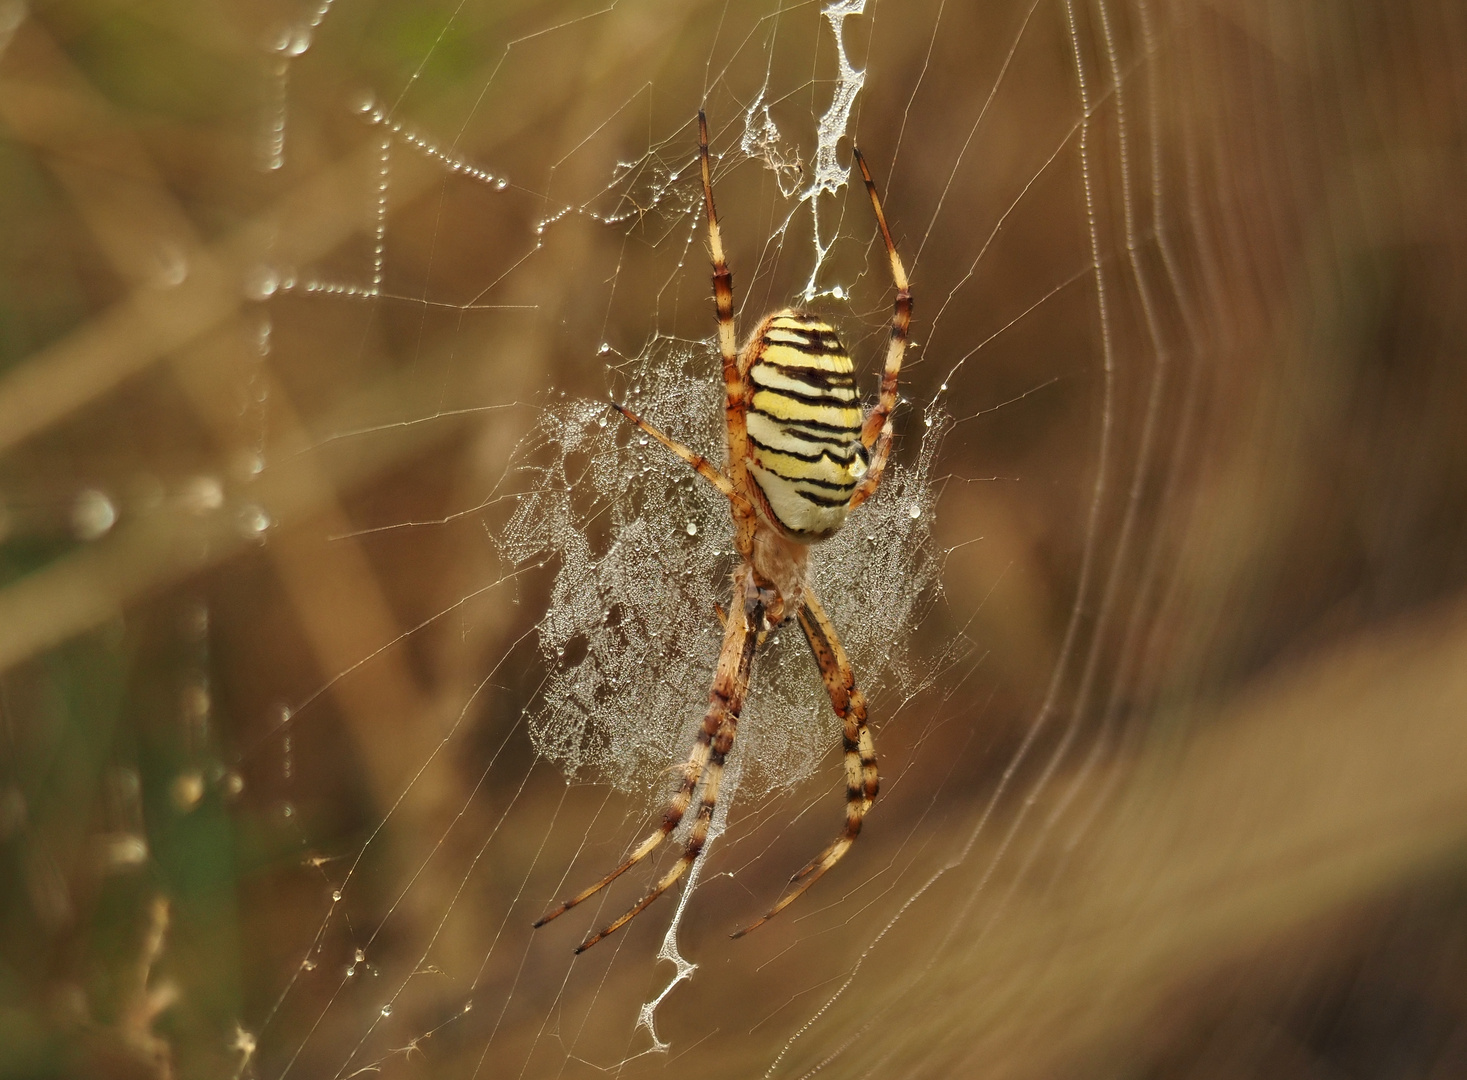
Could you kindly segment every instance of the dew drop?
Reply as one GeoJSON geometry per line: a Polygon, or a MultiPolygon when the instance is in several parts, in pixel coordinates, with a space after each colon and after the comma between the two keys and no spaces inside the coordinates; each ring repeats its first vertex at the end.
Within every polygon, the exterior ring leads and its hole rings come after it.
{"type": "Polygon", "coordinates": [[[282,817],[288,819],[293,817],[295,812],[293,805],[289,803],[282,804],[281,811],[282,817]]]}
{"type": "Polygon", "coordinates": [[[261,454],[256,451],[244,451],[236,456],[233,463],[233,470],[237,478],[246,482],[252,480],[262,472],[265,466],[264,460],[261,454]]]}
{"type": "Polygon", "coordinates": [[[77,496],[72,508],[71,523],[75,534],[80,540],[89,541],[99,539],[112,529],[117,520],[117,510],[111,499],[104,493],[96,489],[85,489],[77,496]]]}
{"type": "Polygon", "coordinates": [[[248,539],[261,539],[272,524],[270,517],[263,509],[257,505],[252,504],[242,509],[239,518],[240,533],[248,539]]]}
{"type": "Polygon", "coordinates": [[[260,318],[254,329],[254,343],[256,354],[261,357],[269,355],[271,347],[270,339],[273,328],[270,318],[266,315],[260,318]]]}
{"type": "Polygon", "coordinates": [[[284,56],[295,57],[302,55],[309,49],[312,42],[312,31],[307,27],[289,27],[282,30],[271,43],[272,50],[284,56]]]}
{"type": "Polygon", "coordinates": [[[180,619],[180,625],[183,632],[189,637],[195,640],[203,640],[208,633],[210,616],[209,609],[205,602],[197,602],[188,606],[184,611],[180,619]]]}
{"type": "Polygon", "coordinates": [[[696,523],[691,521],[687,523],[686,528],[687,535],[692,536],[696,536],[698,533],[698,527],[696,523]]]}
{"type": "Polygon", "coordinates": [[[911,505],[908,512],[909,517],[915,520],[921,517],[922,511],[920,504],[915,503],[911,505]]]}
{"type": "Polygon", "coordinates": [[[175,806],[180,812],[187,813],[193,810],[202,800],[205,788],[203,777],[196,771],[188,771],[177,776],[170,787],[170,795],[175,806]]]}
{"type": "Polygon", "coordinates": [[[115,872],[129,869],[142,865],[148,859],[148,847],[146,841],[139,835],[128,833],[100,836],[97,855],[102,870],[115,872]]]}
{"type": "Polygon", "coordinates": [[[184,507],[194,514],[203,515],[220,508],[224,502],[223,486],[218,479],[212,476],[197,476],[185,483],[180,498],[184,507]]]}
{"type": "Polygon", "coordinates": [[[507,188],[509,181],[505,178],[501,177],[496,180],[494,185],[497,190],[504,190],[507,188]]]}
{"type": "Polygon", "coordinates": [[[832,297],[838,300],[845,298],[845,292],[842,286],[837,285],[832,288],[831,293],[832,297]]]}
{"type": "Polygon", "coordinates": [[[211,697],[206,683],[200,682],[194,682],[183,689],[180,695],[180,702],[185,717],[197,721],[207,718],[211,705],[211,697]]]}
{"type": "Polygon", "coordinates": [[[170,289],[179,286],[186,280],[189,270],[188,260],[182,248],[171,242],[160,242],[154,253],[155,267],[154,282],[159,288],[170,289]]]}
{"type": "Polygon", "coordinates": [[[339,902],[342,898],[342,894],[340,890],[333,890],[331,895],[333,902],[339,902]]]}
{"type": "Polygon", "coordinates": [[[302,961],[301,968],[305,971],[314,971],[317,965],[315,961],[309,958],[307,958],[302,961]]]}
{"type": "Polygon", "coordinates": [[[392,1016],[393,1006],[389,1003],[383,1005],[380,1010],[380,1014],[383,1018],[392,1016]]]}
{"type": "Polygon", "coordinates": [[[364,114],[371,112],[376,105],[375,96],[370,90],[363,90],[358,93],[353,103],[353,108],[357,111],[364,114]]]}
{"type": "Polygon", "coordinates": [[[609,342],[602,342],[598,349],[598,354],[605,354],[611,352],[611,347],[609,342]]]}
{"type": "Polygon", "coordinates": [[[257,301],[266,300],[276,292],[280,285],[279,273],[272,267],[265,264],[259,264],[251,271],[247,278],[245,287],[247,297],[257,301]]]}

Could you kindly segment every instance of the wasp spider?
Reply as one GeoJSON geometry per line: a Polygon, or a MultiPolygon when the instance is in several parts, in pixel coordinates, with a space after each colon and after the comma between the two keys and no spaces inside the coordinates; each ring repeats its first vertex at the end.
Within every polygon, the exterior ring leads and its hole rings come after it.
{"type": "Polygon", "coordinates": [[[793,615],[806,636],[836,714],[842,720],[847,794],[845,825],[839,836],[792,878],[793,887],[761,918],[733,936],[747,933],[786,907],[840,860],[854,843],[878,790],[878,773],[865,702],[835,629],[806,578],[809,545],[838,531],[849,512],[877,491],[891,449],[898,380],[912,309],[912,296],[869,170],[858,149],[854,152],[884,240],[897,293],[878,402],[863,416],[850,361],[834,329],[817,315],[789,308],[765,317],[740,353],[736,343],[731,274],[725,261],[712,193],[706,118],[699,112],[700,158],[726,398],[727,472],[617,404],[618,411],[696,470],[729,500],[741,562],[734,574],[733,593],[706,717],[660,825],[623,863],[593,885],[555,907],[534,924],[538,928],[591,897],[653,852],[681,822],[701,784],[700,804],[681,858],[639,902],[576,948],[581,953],[631,920],[686,874],[705,843],[722,776],[746,696],[755,652],[767,633],[793,615]]]}

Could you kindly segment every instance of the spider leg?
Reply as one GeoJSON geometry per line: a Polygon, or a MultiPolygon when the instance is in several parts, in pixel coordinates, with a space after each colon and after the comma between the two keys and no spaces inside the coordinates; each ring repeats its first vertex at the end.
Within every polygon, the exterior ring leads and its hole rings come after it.
{"type": "Polygon", "coordinates": [[[733,483],[706,458],[674,440],[622,405],[612,402],[613,408],[663,445],[693,468],[734,504],[753,513],[753,505],[734,488],[733,483]]]}
{"type": "MultiPolygon", "coordinates": [[[[726,612],[722,606],[715,602],[714,610],[721,627],[726,627],[727,623],[727,616],[726,612]]],[[[762,648],[768,636],[771,631],[767,629],[762,629],[757,632],[756,649],[762,648]]]]}
{"type": "Polygon", "coordinates": [[[666,810],[660,827],[645,839],[625,862],[591,887],[547,913],[534,924],[538,928],[593,895],[651,853],[679,824],[706,769],[698,816],[682,857],[645,898],[618,919],[583,942],[575,951],[582,952],[629,921],[677,881],[687,871],[705,842],[726,758],[732,746],[749,679],[757,638],[754,628],[763,624],[764,601],[748,573],[742,579],[743,603],[733,603],[710,696],[709,709],[685,769],[682,784],[666,810]]]}
{"type": "MultiPolygon", "coordinates": [[[[626,860],[597,882],[549,911],[533,924],[537,929],[596,894],[654,851],[682,820],[705,768],[709,763],[713,743],[722,725],[729,706],[729,690],[738,686],[738,664],[742,664],[742,651],[746,648],[744,640],[755,641],[747,626],[735,626],[730,634],[725,620],[726,634],[707,714],[683,770],[683,779],[678,791],[670,800],[659,827],[644,839],[626,860]],[[725,679],[725,669],[732,665],[733,680],[725,679]]],[[[735,715],[742,704],[742,691],[734,707],[735,715]]],[[[742,680],[747,686],[747,671],[742,680]]]]}
{"type": "MultiPolygon", "coordinates": [[[[745,491],[749,482],[745,463],[750,455],[745,408],[745,370],[749,357],[740,358],[737,346],[733,309],[732,276],[725,258],[713,195],[706,114],[699,110],[699,156],[713,270],[713,288],[725,388],[725,412],[730,478],[736,490],[745,491]]],[[[752,549],[756,517],[753,505],[746,499],[732,500],[736,547],[746,558],[752,549]]]]}
{"type": "Polygon", "coordinates": [[[873,742],[867,722],[867,710],[864,696],[855,685],[853,671],[835,630],[813,590],[807,588],[798,618],[814,656],[834,709],[844,724],[843,739],[847,791],[846,820],[841,834],[790,879],[795,885],[765,915],[730,936],[741,937],[776,915],[807,890],[845,855],[859,835],[864,818],[878,793],[879,781],[873,742]]]}
{"type": "MultiPolygon", "coordinates": [[[[723,720],[713,741],[698,814],[683,853],[677,862],[658,882],[652,890],[622,915],[581,943],[574,951],[579,954],[620,928],[651,904],[682,877],[697,858],[705,844],[722,777],[726,757],[733,744],[737,723],[737,716],[728,716],[723,720]]],[[[753,635],[749,635],[748,640],[752,646],[753,635]]],[[[754,649],[750,647],[748,651],[751,657],[754,649]]]]}
{"type": "Polygon", "coordinates": [[[893,439],[893,423],[889,414],[870,454],[867,474],[854,490],[848,504],[849,509],[853,509],[874,495],[883,477],[893,439]]]}
{"type": "Polygon", "coordinates": [[[719,344],[724,366],[726,384],[730,386],[730,400],[733,400],[733,384],[741,382],[738,371],[738,353],[732,307],[732,276],[727,265],[721,241],[721,235],[712,193],[710,157],[706,114],[699,110],[699,146],[701,173],[709,231],[710,252],[714,268],[713,283],[718,323],[719,344]]]}
{"type": "Polygon", "coordinates": [[[888,254],[893,279],[897,292],[878,402],[867,417],[861,433],[861,442],[871,453],[867,476],[853,494],[850,505],[854,507],[874,493],[880,481],[891,446],[890,416],[898,401],[898,379],[907,341],[913,302],[905,270],[888,227],[873,178],[859,149],[853,152],[872,203],[888,254]]]}

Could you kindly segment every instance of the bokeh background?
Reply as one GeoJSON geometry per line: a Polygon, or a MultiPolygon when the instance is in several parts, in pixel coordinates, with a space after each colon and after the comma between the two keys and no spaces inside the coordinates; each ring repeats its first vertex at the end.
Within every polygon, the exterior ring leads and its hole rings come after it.
{"type": "MultiPolygon", "coordinates": [[[[933,544],[943,575],[919,625],[892,628],[935,662],[916,692],[875,695],[885,793],[853,855],[796,908],[745,940],[727,941],[838,823],[838,758],[794,790],[736,806],[682,920],[681,952],[700,966],[657,1012],[660,1053],[636,1017],[669,976],[655,956],[673,900],[574,962],[569,949],[606,910],[531,934],[529,924],[566,887],[604,872],[656,814],[657,790],[632,795],[537,760],[521,720],[545,671],[534,637],[554,568],[510,566],[496,542],[514,507],[511,456],[547,401],[624,391],[637,363],[712,335],[693,161],[697,107],[712,118],[721,214],[745,324],[797,296],[813,264],[809,217],[791,197],[812,180],[816,125],[836,84],[835,40],[818,4],[344,1],[2,2],[0,34],[0,1076],[636,1076],[673,1070],[720,1076],[1452,1077],[1467,1074],[1467,364],[1466,12],[1449,2],[873,1],[842,24],[851,62],[867,74],[852,117],[918,290],[902,455],[926,406],[944,411],[933,544]],[[759,102],[783,140],[740,146],[759,102]]],[[[859,191],[821,203],[840,236],[827,270],[852,296],[824,302],[859,358],[878,354],[891,297],[859,191]]]]}

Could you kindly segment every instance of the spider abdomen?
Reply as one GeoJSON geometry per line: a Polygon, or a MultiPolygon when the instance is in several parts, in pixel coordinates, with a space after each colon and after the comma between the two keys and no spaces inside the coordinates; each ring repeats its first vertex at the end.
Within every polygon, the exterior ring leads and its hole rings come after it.
{"type": "Polygon", "coordinates": [[[800,540],[818,540],[835,532],[845,520],[853,491],[868,469],[868,456],[860,437],[864,418],[855,384],[853,366],[834,329],[817,316],[785,310],[767,318],[751,345],[753,353],[747,376],[746,422],[750,447],[748,468],[774,524],[800,540]]]}

